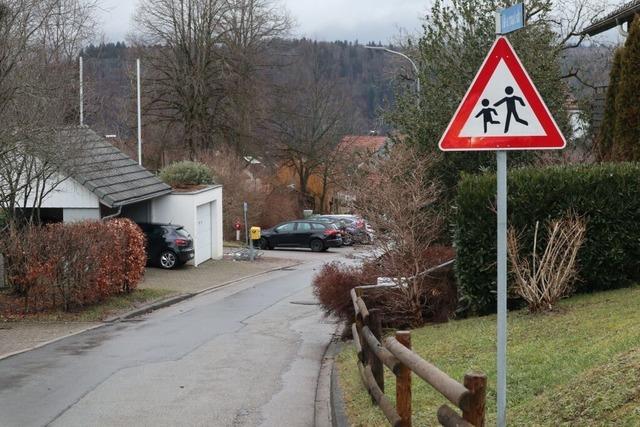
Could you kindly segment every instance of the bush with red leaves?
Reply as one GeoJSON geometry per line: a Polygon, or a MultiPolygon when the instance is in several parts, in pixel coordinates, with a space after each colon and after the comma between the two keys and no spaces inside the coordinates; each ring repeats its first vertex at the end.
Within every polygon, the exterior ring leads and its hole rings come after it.
{"type": "Polygon", "coordinates": [[[315,276],[312,283],[314,292],[327,316],[333,315],[344,321],[353,321],[354,315],[354,309],[350,294],[351,289],[358,286],[375,284],[380,274],[374,263],[368,262],[361,266],[349,266],[340,262],[333,262],[324,265],[320,271],[315,276]]]}
{"type": "Polygon", "coordinates": [[[22,314],[57,309],[68,311],[84,306],[97,303],[113,295],[134,290],[142,278],[146,262],[143,233],[135,223],[125,219],[117,219],[106,222],[89,221],[71,224],[56,224],[40,227],[31,225],[8,230],[0,241],[0,251],[4,254],[9,286],[13,295],[21,300],[20,309],[11,306],[10,311],[18,311],[22,314]]]}
{"type": "MultiPolygon", "coordinates": [[[[377,308],[381,310],[383,326],[398,328],[420,326],[426,322],[445,322],[454,315],[457,305],[457,291],[452,266],[447,267],[415,279],[421,290],[418,301],[419,307],[409,307],[403,294],[404,288],[390,288],[368,289],[364,292],[363,299],[369,309],[377,308]]],[[[400,273],[389,271],[387,256],[383,255],[379,258],[366,261],[361,266],[349,266],[339,262],[325,264],[313,280],[314,292],[327,316],[332,315],[349,324],[354,320],[354,311],[350,293],[351,289],[358,286],[376,284],[378,277],[405,277],[400,273]]],[[[451,247],[433,245],[425,251],[421,263],[425,270],[442,264],[454,258],[455,252],[451,247]]]]}

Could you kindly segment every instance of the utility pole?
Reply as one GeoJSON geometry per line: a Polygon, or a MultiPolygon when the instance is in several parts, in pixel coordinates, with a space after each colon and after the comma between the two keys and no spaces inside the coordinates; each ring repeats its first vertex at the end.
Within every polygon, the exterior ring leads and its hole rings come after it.
{"type": "Polygon", "coordinates": [[[84,101],[83,78],[83,58],[81,55],[79,58],[79,64],[80,94],[79,93],[80,99],[80,107],[79,111],[80,117],[80,126],[82,127],[84,124],[84,101]]]}
{"type": "Polygon", "coordinates": [[[136,62],[137,74],[137,115],[138,137],[138,161],[139,165],[142,165],[142,138],[141,103],[141,72],[140,59],[138,58],[136,62]]]}

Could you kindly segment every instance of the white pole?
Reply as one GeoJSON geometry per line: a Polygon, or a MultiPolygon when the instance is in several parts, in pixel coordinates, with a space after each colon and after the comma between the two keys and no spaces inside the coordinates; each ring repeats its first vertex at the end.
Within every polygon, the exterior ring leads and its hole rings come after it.
{"type": "Polygon", "coordinates": [[[79,68],[80,90],[80,126],[84,125],[84,102],[83,95],[84,97],[83,88],[83,58],[81,55],[79,58],[79,68]]]}
{"type": "Polygon", "coordinates": [[[141,108],[141,74],[140,59],[137,59],[137,114],[138,136],[138,159],[139,165],[142,165],[142,131],[141,108]]]}
{"type": "MultiPolygon", "coordinates": [[[[506,245],[507,233],[507,151],[496,151],[497,167],[497,427],[506,427],[507,389],[507,249],[506,245]]],[[[496,12],[496,37],[501,36],[501,17],[500,12],[496,12]]]]}
{"type": "Polygon", "coordinates": [[[507,155],[506,151],[498,151],[496,155],[497,161],[497,225],[497,416],[497,427],[506,427],[506,396],[507,384],[506,380],[507,370],[507,252],[506,244],[507,232],[507,155]]]}

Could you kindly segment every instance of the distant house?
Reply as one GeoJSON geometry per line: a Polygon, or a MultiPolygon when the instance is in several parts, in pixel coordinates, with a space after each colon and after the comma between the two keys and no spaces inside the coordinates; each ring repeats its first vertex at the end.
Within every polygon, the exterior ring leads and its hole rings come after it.
{"type": "Polygon", "coordinates": [[[389,148],[391,144],[391,140],[385,136],[380,136],[374,133],[369,135],[348,135],[343,138],[339,146],[339,150],[352,154],[369,156],[376,155],[383,155],[389,148]]]}
{"type": "MultiPolygon", "coordinates": [[[[344,188],[344,176],[350,172],[340,169],[357,167],[358,163],[376,156],[383,156],[390,146],[391,140],[385,136],[379,136],[374,132],[368,135],[348,135],[343,137],[336,148],[337,159],[336,163],[340,165],[337,169],[333,169],[331,179],[325,180],[322,170],[318,170],[309,176],[306,192],[308,197],[307,206],[316,213],[331,212],[342,212],[348,208],[348,195],[344,188]]],[[[293,191],[299,191],[299,178],[295,169],[289,165],[281,165],[277,170],[277,180],[280,185],[286,186],[293,191]]]]}
{"type": "MultiPolygon", "coordinates": [[[[68,163],[69,172],[57,180],[61,182],[44,198],[40,211],[40,218],[47,222],[70,222],[86,220],[99,220],[106,217],[119,216],[131,219],[136,222],[163,222],[183,225],[193,236],[196,250],[195,265],[212,258],[221,258],[223,254],[222,223],[222,186],[213,186],[190,192],[177,192],[113,145],[105,138],[86,127],[70,127],[56,133],[56,145],[63,150],[65,146],[82,148],[74,151],[68,163]]],[[[24,206],[33,206],[31,201],[24,206]]]]}

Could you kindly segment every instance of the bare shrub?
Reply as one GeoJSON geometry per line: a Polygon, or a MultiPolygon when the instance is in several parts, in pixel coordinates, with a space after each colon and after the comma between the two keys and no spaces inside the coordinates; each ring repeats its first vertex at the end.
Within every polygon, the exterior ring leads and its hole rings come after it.
{"type": "Polygon", "coordinates": [[[352,322],[355,314],[350,294],[350,290],[358,286],[375,284],[376,280],[376,271],[370,264],[366,269],[361,266],[349,266],[340,262],[333,262],[324,265],[320,271],[315,276],[312,283],[314,292],[327,316],[335,316],[347,323],[352,322]]]}
{"type": "Polygon", "coordinates": [[[241,156],[231,149],[220,149],[222,150],[202,152],[198,156],[199,161],[210,167],[215,175],[216,181],[224,186],[223,212],[225,240],[235,239],[235,232],[233,225],[236,220],[243,220],[243,203],[247,202],[249,206],[248,218],[249,226],[256,225],[267,228],[286,220],[298,218],[297,196],[286,189],[273,186],[270,180],[271,176],[270,172],[264,164],[249,161],[241,156]]]}
{"type": "Polygon", "coordinates": [[[576,260],[578,252],[584,241],[586,230],[586,221],[574,213],[567,213],[563,218],[551,220],[547,225],[547,245],[541,256],[538,252],[538,234],[539,222],[536,223],[533,246],[533,251],[530,258],[520,256],[521,240],[514,229],[510,228],[508,235],[508,250],[512,271],[516,280],[515,292],[526,301],[531,312],[537,312],[553,309],[559,300],[573,292],[573,285],[577,276],[576,260]]]}
{"type": "MultiPolygon", "coordinates": [[[[360,213],[369,222],[376,232],[375,246],[378,251],[384,254],[380,265],[383,275],[401,279],[402,285],[390,291],[391,297],[385,299],[384,312],[397,314],[398,322],[402,321],[411,326],[419,326],[432,317],[425,307],[433,307],[438,311],[434,281],[422,273],[438,264],[429,254],[429,250],[441,237],[444,230],[444,222],[436,205],[442,192],[439,182],[429,179],[435,160],[432,154],[422,153],[415,148],[402,144],[396,144],[386,158],[379,158],[361,166],[355,187],[354,210],[360,213]]],[[[454,286],[452,281],[448,286],[454,286]]]]}

